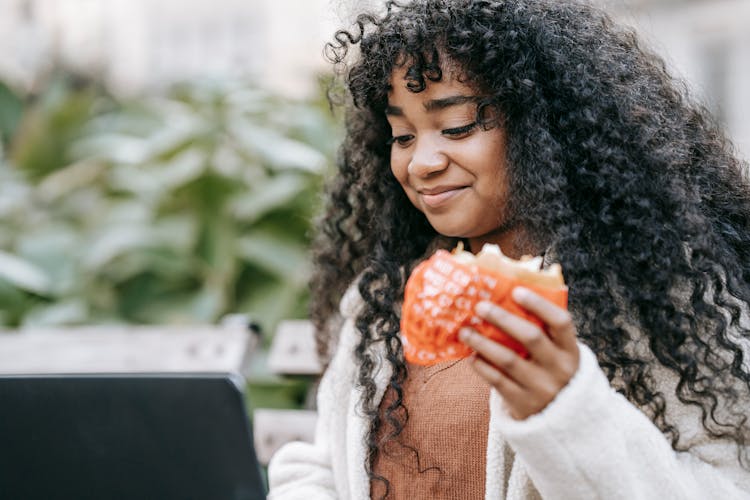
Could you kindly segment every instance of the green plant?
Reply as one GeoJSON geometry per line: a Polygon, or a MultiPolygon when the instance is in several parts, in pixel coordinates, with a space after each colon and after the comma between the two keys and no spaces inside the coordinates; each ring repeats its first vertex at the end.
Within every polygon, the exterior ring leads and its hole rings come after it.
{"type": "Polygon", "coordinates": [[[10,138],[15,132],[21,117],[23,106],[21,98],[6,84],[0,81],[0,146],[5,146],[10,138]]]}
{"type": "Polygon", "coordinates": [[[243,83],[193,83],[176,86],[164,95],[119,101],[95,85],[71,84],[62,79],[48,89],[54,96],[42,95],[29,103],[12,141],[8,159],[0,167],[0,325],[15,326],[97,323],[180,323],[213,322],[228,312],[248,312],[268,330],[281,318],[305,316],[307,303],[308,239],[321,180],[337,140],[337,127],[323,104],[288,101],[243,83]]]}

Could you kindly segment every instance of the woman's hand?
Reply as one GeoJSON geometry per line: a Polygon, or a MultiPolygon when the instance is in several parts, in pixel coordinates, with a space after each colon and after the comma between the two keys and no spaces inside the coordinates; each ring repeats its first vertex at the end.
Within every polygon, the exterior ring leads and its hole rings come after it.
{"type": "Polygon", "coordinates": [[[459,331],[459,339],[475,351],[473,367],[503,397],[512,418],[520,420],[543,410],[569,381],[577,370],[579,362],[579,351],[576,340],[576,331],[569,312],[555,305],[528,289],[517,287],[512,292],[513,299],[522,307],[538,317],[547,326],[548,334],[541,328],[489,302],[482,302],[477,305],[476,312],[478,316],[493,324],[520,342],[531,355],[526,360],[513,351],[468,327],[459,331]]]}

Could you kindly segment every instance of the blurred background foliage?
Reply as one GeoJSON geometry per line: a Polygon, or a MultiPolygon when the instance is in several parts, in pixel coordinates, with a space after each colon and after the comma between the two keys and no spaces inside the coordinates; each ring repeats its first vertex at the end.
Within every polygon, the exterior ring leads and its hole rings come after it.
{"type": "Polygon", "coordinates": [[[193,82],[173,86],[159,96],[116,98],[100,83],[57,69],[40,88],[42,92],[22,95],[0,82],[0,217],[0,326],[5,328],[91,324],[119,324],[212,323],[229,313],[248,313],[267,331],[272,331],[279,319],[306,317],[310,266],[307,248],[323,175],[330,164],[340,132],[324,98],[303,102],[282,98],[242,82],[193,82]]]}

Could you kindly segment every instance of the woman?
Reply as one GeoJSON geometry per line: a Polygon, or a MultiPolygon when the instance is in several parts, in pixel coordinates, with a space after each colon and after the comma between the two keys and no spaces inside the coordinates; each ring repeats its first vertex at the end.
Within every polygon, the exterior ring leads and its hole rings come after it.
{"type": "Polygon", "coordinates": [[[347,134],[317,248],[312,311],[322,355],[332,358],[318,390],[319,419],[315,444],[292,443],[278,452],[269,467],[271,498],[604,498],[750,498],[747,416],[750,400],[747,303],[750,298],[750,185],[725,136],[702,107],[692,104],[658,58],[643,50],[632,33],[621,30],[597,9],[573,0],[419,0],[405,4],[389,2],[384,17],[360,15],[356,32],[339,32],[329,54],[340,68],[354,46],[360,54],[345,72],[349,95],[347,134]],[[460,338],[476,352],[472,358],[425,369],[405,363],[398,326],[405,281],[414,266],[438,248],[452,248],[460,240],[475,253],[485,243],[497,243],[508,255],[539,254],[562,265],[569,290],[569,313],[524,289],[515,289],[514,300],[541,319],[550,335],[491,304],[480,304],[476,312],[520,341],[532,355],[526,360],[468,329],[460,338]]]}

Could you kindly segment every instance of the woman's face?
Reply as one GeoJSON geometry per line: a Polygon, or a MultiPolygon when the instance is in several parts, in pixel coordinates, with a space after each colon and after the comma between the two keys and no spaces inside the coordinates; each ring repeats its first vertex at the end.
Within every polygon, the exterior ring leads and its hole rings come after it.
{"type": "Polygon", "coordinates": [[[445,236],[468,238],[472,252],[480,249],[482,244],[488,242],[500,244],[506,254],[514,255],[512,232],[506,214],[508,191],[506,160],[506,136],[503,128],[499,126],[486,130],[476,124],[476,91],[445,70],[440,82],[428,82],[425,91],[414,93],[406,89],[406,68],[397,68],[392,74],[388,96],[387,119],[392,129],[391,170],[414,206],[423,213],[436,231],[445,236]]]}

